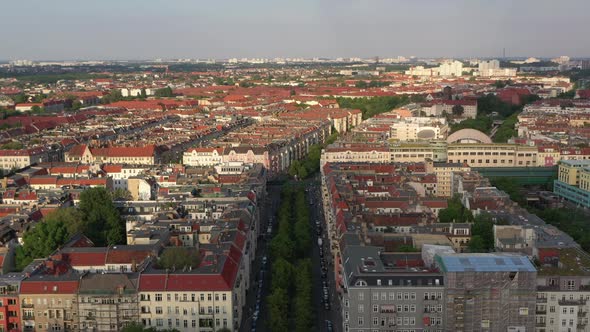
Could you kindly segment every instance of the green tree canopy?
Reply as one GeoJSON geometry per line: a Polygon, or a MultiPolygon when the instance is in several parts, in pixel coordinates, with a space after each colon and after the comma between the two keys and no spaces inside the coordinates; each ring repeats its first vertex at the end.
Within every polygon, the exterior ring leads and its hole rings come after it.
{"type": "Polygon", "coordinates": [[[63,221],[57,219],[53,219],[47,222],[40,222],[33,226],[33,228],[25,232],[23,236],[23,246],[19,247],[16,252],[16,266],[17,270],[21,270],[29,264],[33,259],[46,257],[53,252],[57,248],[67,242],[70,237],[67,226],[63,221]]]}
{"type": "Polygon", "coordinates": [[[84,216],[87,229],[87,235],[94,241],[97,246],[120,244],[125,242],[124,229],[123,221],[121,219],[118,211],[113,204],[111,194],[104,188],[98,187],[88,189],[81,193],[79,208],[84,216]]]}

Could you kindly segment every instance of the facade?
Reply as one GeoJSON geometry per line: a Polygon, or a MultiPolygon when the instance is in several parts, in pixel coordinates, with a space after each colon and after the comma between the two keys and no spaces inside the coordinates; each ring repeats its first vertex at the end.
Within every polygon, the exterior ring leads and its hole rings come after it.
{"type": "MultiPolygon", "coordinates": [[[[391,260],[395,261],[395,255],[380,253],[380,248],[368,246],[350,246],[345,249],[343,256],[344,266],[344,280],[342,305],[343,331],[444,331],[444,306],[445,302],[443,276],[435,271],[417,269],[413,272],[405,266],[393,267],[389,266],[391,260]]],[[[420,260],[420,253],[416,253],[413,258],[420,260]]]]}
{"type": "Polygon", "coordinates": [[[19,297],[20,283],[24,276],[17,274],[8,274],[0,277],[0,331],[4,332],[15,331],[22,331],[21,322],[21,311],[19,297]]]}
{"type": "Polygon", "coordinates": [[[130,323],[139,321],[139,312],[137,288],[138,274],[128,274],[115,273],[111,274],[87,274],[81,278],[77,296],[79,327],[80,331],[118,331],[130,323]]]}
{"type": "Polygon", "coordinates": [[[437,255],[435,259],[443,273],[445,281],[446,299],[445,331],[498,331],[533,331],[535,327],[535,318],[536,292],[535,283],[537,271],[527,256],[502,254],[451,254],[449,255],[437,255]]]}
{"type": "Polygon", "coordinates": [[[465,163],[472,167],[533,167],[537,166],[537,153],[538,151],[536,147],[526,146],[511,144],[449,144],[447,150],[448,162],[453,163],[465,163]]]}
{"type": "Polygon", "coordinates": [[[470,171],[470,167],[463,163],[440,163],[438,162],[434,163],[431,161],[427,161],[427,173],[433,173],[436,175],[437,183],[437,191],[436,195],[442,197],[452,197],[452,192],[453,172],[466,172],[470,171]]]}
{"type": "Polygon", "coordinates": [[[554,182],[554,191],[558,196],[578,205],[585,207],[590,207],[590,160],[563,160],[559,162],[558,177],[554,182]]]}
{"type": "Polygon", "coordinates": [[[21,289],[19,300],[21,304],[22,310],[21,314],[23,318],[22,325],[23,331],[58,331],[71,332],[79,330],[78,326],[77,317],[78,309],[76,304],[80,275],[76,273],[71,273],[67,275],[38,275],[27,278],[21,282],[21,289]]]}
{"type": "Polygon", "coordinates": [[[223,160],[224,150],[223,148],[192,148],[183,153],[183,164],[187,166],[215,166],[222,163],[223,160]]]}
{"type": "Polygon", "coordinates": [[[352,144],[348,145],[338,146],[334,145],[328,147],[322,151],[321,161],[320,165],[322,166],[326,163],[343,162],[358,162],[381,163],[388,163],[390,160],[390,153],[387,147],[379,145],[372,146],[368,145],[357,145],[352,144]]]}
{"type": "Polygon", "coordinates": [[[96,148],[91,148],[85,145],[77,145],[65,153],[65,162],[84,163],[101,163],[143,165],[152,165],[159,161],[159,155],[155,145],[151,145],[140,147],[118,147],[96,148]]]}
{"type": "Polygon", "coordinates": [[[559,332],[576,331],[585,332],[590,331],[589,321],[590,303],[590,275],[583,266],[590,265],[590,255],[576,248],[553,249],[542,250],[540,255],[543,265],[539,270],[537,281],[536,332],[559,332]]]}
{"type": "Polygon", "coordinates": [[[48,151],[44,148],[33,148],[26,150],[0,150],[0,169],[4,171],[8,171],[21,169],[29,166],[33,164],[45,162],[49,160],[49,156],[48,151]]]}
{"type": "Polygon", "coordinates": [[[391,127],[390,134],[391,139],[402,141],[432,139],[446,139],[448,132],[448,126],[445,118],[415,117],[410,117],[408,118],[404,118],[398,122],[394,123],[391,127]]]}

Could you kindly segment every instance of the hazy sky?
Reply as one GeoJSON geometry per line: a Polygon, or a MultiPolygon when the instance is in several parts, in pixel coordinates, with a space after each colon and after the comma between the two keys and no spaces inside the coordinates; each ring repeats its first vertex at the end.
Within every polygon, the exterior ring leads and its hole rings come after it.
{"type": "Polygon", "coordinates": [[[2,0],[0,4],[0,59],[138,59],[171,58],[284,57],[393,57],[399,55],[465,57],[489,57],[501,55],[504,47],[508,56],[590,56],[590,0],[293,0],[2,0]]]}

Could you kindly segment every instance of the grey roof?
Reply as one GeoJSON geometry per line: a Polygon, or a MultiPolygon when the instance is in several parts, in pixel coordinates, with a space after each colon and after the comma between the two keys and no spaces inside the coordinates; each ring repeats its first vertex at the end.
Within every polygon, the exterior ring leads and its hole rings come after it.
{"type": "Polygon", "coordinates": [[[436,257],[437,262],[443,272],[517,272],[521,271],[526,272],[537,272],[531,261],[526,256],[509,254],[452,254],[450,255],[440,255],[436,257]]]}

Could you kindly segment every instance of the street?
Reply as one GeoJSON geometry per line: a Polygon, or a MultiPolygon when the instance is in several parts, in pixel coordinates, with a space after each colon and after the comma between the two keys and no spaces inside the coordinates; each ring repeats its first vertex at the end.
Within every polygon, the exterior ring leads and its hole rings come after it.
{"type": "MultiPolygon", "coordinates": [[[[257,250],[254,262],[252,264],[251,287],[247,292],[246,303],[239,331],[259,331],[264,332],[269,330],[265,325],[268,320],[268,312],[266,302],[266,296],[269,295],[270,281],[271,261],[267,251],[267,245],[271,238],[266,233],[268,225],[271,219],[274,221],[280,201],[281,186],[275,185],[268,185],[267,188],[268,193],[266,202],[261,205],[260,218],[260,223],[259,238],[257,250]],[[267,255],[267,262],[262,275],[262,287],[260,287],[260,279],[262,268],[262,258],[267,255]],[[258,319],[254,319],[257,303],[259,307],[258,319]],[[260,297],[258,297],[258,288],[262,288],[260,297]]],[[[277,227],[273,223],[273,230],[277,227]]]]}
{"type": "Polygon", "coordinates": [[[317,331],[328,331],[326,320],[332,321],[332,331],[341,331],[342,322],[340,317],[339,300],[336,293],[333,266],[333,262],[329,248],[329,244],[323,210],[320,186],[317,181],[312,185],[308,186],[307,198],[310,205],[310,220],[313,226],[315,239],[312,257],[313,265],[313,298],[316,305],[315,311],[317,316],[316,321],[317,331]],[[323,281],[326,281],[328,285],[328,290],[330,309],[326,311],[323,299],[323,281]],[[320,250],[317,239],[319,236],[322,239],[323,257],[320,257],[320,250]],[[316,221],[318,221],[321,229],[321,236],[317,235],[316,221]],[[322,260],[326,269],[325,278],[322,278],[322,260]]]}
{"type": "MultiPolygon", "coordinates": [[[[324,218],[320,189],[317,178],[313,178],[306,187],[306,199],[309,206],[313,235],[313,245],[312,258],[313,268],[312,273],[313,281],[312,298],[315,306],[314,310],[315,316],[314,331],[328,331],[326,320],[332,321],[332,331],[341,331],[342,325],[338,298],[335,289],[333,265],[324,218]],[[323,283],[327,282],[329,305],[329,309],[325,309],[323,283]],[[318,244],[318,237],[321,237],[323,257],[320,257],[320,248],[318,244]],[[317,235],[318,228],[316,224],[317,220],[321,229],[321,235],[317,235]],[[322,264],[325,268],[324,278],[322,276],[322,264]]],[[[267,201],[261,206],[260,223],[260,232],[263,236],[259,238],[255,261],[252,264],[251,286],[247,293],[246,303],[242,320],[239,330],[243,332],[258,331],[270,331],[266,324],[269,320],[269,314],[267,309],[266,298],[269,294],[271,263],[267,245],[271,238],[266,233],[270,220],[275,220],[273,224],[273,233],[276,232],[276,214],[281,200],[281,185],[267,185],[267,201]],[[261,270],[262,272],[262,286],[260,298],[257,294],[260,286],[261,270]],[[263,269],[262,258],[267,256],[267,262],[263,269]],[[255,315],[257,305],[259,311],[256,319],[255,315]]]]}

